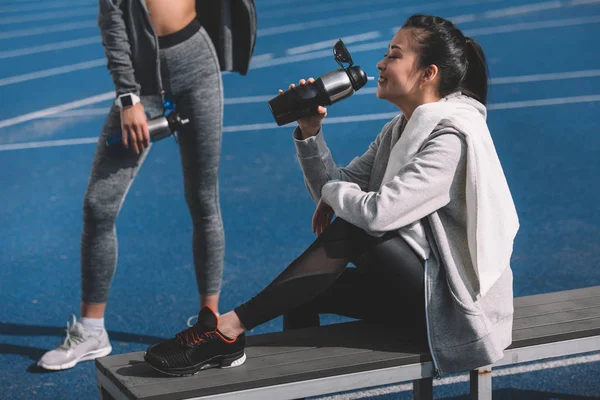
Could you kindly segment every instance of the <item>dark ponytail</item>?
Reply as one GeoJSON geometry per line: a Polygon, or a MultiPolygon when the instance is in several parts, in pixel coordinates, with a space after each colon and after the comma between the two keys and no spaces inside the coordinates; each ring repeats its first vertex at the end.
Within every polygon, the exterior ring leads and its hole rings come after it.
{"type": "Polygon", "coordinates": [[[467,71],[462,83],[462,91],[466,94],[476,99],[485,105],[487,100],[488,86],[488,71],[486,59],[481,46],[471,38],[465,38],[466,44],[467,71]]]}
{"type": "Polygon", "coordinates": [[[418,46],[419,60],[420,67],[425,68],[431,65],[437,65],[440,76],[439,94],[443,97],[453,92],[460,91],[485,105],[487,100],[488,86],[488,72],[487,63],[482,48],[472,39],[466,38],[458,28],[451,22],[440,17],[419,14],[409,17],[402,28],[411,29],[418,46]]]}

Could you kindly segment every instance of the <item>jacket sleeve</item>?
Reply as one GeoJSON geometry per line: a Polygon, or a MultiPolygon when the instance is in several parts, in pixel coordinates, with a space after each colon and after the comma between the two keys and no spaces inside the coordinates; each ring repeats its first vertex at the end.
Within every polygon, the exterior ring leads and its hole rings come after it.
{"type": "Polygon", "coordinates": [[[140,86],[136,80],[132,61],[131,48],[123,15],[123,11],[124,7],[123,0],[99,0],[99,5],[98,24],[101,34],[102,42],[107,60],[107,66],[112,76],[116,91],[117,96],[126,93],[131,93],[140,94],[140,86]]]}
{"type": "Polygon", "coordinates": [[[457,173],[465,173],[467,147],[464,139],[458,132],[438,135],[428,140],[417,154],[399,170],[392,180],[386,183],[376,192],[364,192],[356,184],[345,182],[328,182],[322,189],[323,200],[334,209],[337,216],[369,232],[378,233],[396,230],[419,220],[450,203],[451,186],[457,173]]]}
{"type": "Polygon", "coordinates": [[[300,137],[299,127],[294,132],[294,140],[296,147],[297,157],[304,175],[304,181],[311,197],[317,203],[321,197],[321,191],[324,184],[329,181],[336,180],[352,182],[363,190],[367,190],[373,164],[380,142],[382,134],[380,133],[362,156],[354,158],[346,167],[337,167],[334,162],[333,158],[323,136],[322,128],[315,136],[303,140],[298,138],[300,137]]]}

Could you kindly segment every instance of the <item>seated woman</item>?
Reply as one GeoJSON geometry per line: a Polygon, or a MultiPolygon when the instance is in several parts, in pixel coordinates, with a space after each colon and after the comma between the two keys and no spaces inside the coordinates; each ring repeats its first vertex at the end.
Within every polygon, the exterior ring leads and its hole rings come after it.
{"type": "Polygon", "coordinates": [[[176,335],[173,339],[151,346],[145,354],[146,363],[165,374],[189,375],[209,367],[228,367],[240,365],[245,361],[245,332],[283,314],[286,329],[319,324],[318,313],[332,313],[412,329],[427,340],[438,376],[471,369],[492,363],[502,357],[504,349],[511,343],[513,306],[511,258],[513,241],[519,226],[514,204],[486,123],[487,67],[481,47],[446,19],[426,15],[413,15],[395,35],[384,57],[377,65],[379,72],[377,96],[397,106],[403,113],[387,124],[362,156],[356,158],[345,168],[337,168],[325,142],[321,125],[327,109],[320,107],[318,115],[300,120],[294,135],[298,157],[310,195],[318,203],[312,223],[318,238],[268,286],[248,302],[219,317],[206,307],[200,311],[197,324],[176,335]],[[357,268],[346,268],[352,262],[357,268]]]}

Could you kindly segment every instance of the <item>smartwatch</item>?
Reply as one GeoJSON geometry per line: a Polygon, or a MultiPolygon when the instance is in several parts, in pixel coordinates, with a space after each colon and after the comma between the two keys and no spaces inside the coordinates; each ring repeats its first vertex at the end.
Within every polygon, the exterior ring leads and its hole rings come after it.
{"type": "Polygon", "coordinates": [[[122,109],[130,107],[140,102],[140,98],[136,94],[130,93],[126,93],[117,97],[115,104],[121,108],[122,109]]]}

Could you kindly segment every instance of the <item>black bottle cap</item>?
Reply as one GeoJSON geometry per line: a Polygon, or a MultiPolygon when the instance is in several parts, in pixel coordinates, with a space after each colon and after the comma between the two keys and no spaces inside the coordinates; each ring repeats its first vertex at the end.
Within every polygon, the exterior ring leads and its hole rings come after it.
{"type": "Polygon", "coordinates": [[[361,67],[357,65],[347,68],[347,72],[351,82],[354,90],[357,91],[361,88],[366,84],[368,79],[366,73],[360,68],[361,67]]]}

